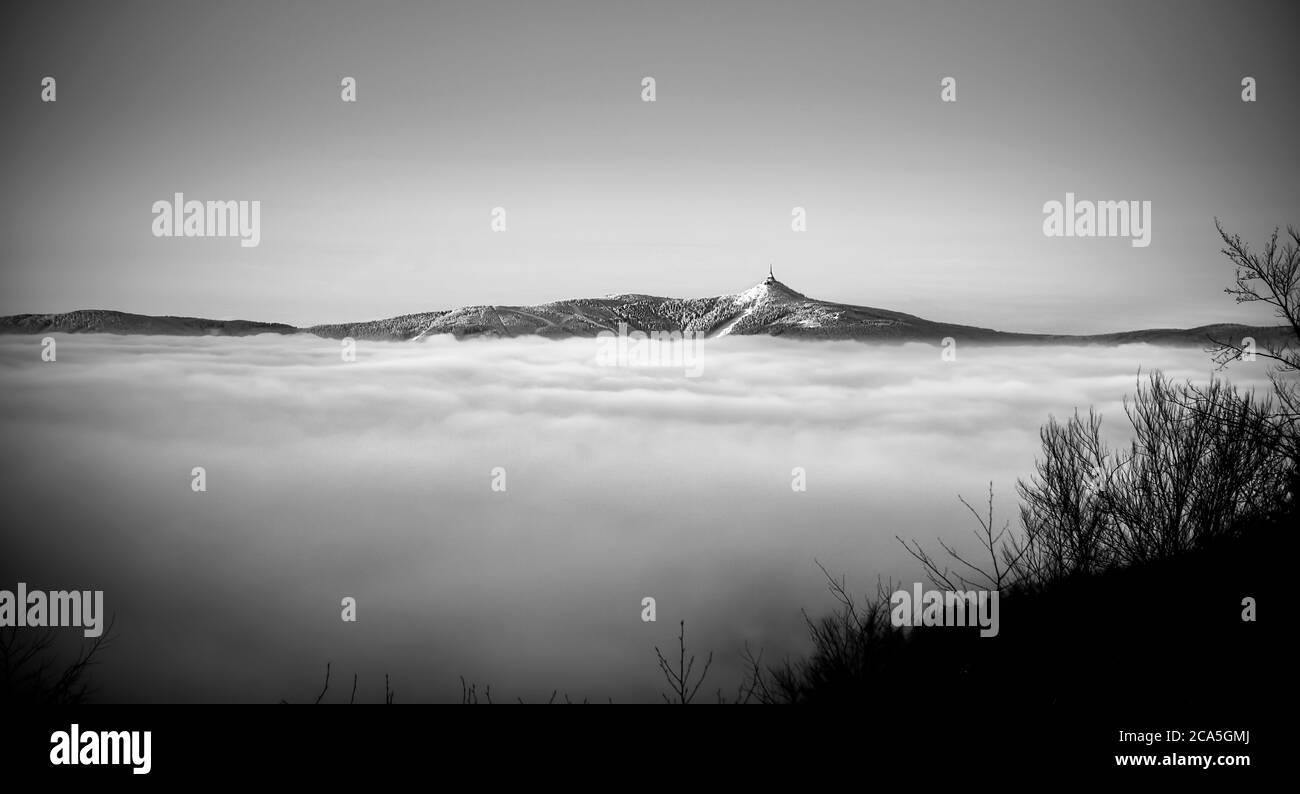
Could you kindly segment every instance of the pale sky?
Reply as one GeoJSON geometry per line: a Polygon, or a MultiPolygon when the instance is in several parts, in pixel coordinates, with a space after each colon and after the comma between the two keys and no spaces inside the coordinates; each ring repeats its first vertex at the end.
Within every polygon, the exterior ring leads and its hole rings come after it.
{"type": "Polygon", "coordinates": [[[770,261],[783,281],[810,296],[1014,331],[1093,332],[1268,319],[1232,303],[1213,218],[1259,243],[1275,225],[1300,224],[1300,151],[1295,143],[1300,95],[1296,3],[1113,2],[931,3],[800,2],[295,2],[29,4],[9,8],[0,31],[3,284],[0,315],[90,308],[309,324],[363,320],[470,304],[524,304],[621,292],[701,297],[741,291],[763,277],[770,261]],[[180,191],[193,200],[261,200],[261,245],[242,249],[235,239],[156,239],[151,233],[152,203],[180,191]],[[1084,199],[1152,201],[1152,243],[1137,249],[1124,239],[1055,239],[1042,235],[1043,204],[1071,192],[1084,199]],[[356,77],[358,102],[340,101],[342,77],[356,77]],[[1257,79],[1258,102],[1241,102],[1242,77],[1257,79]],[[940,79],[957,80],[957,102],[940,102],[940,79]],[[44,76],[57,79],[57,102],[40,101],[44,76]],[[491,232],[491,210],[506,209],[508,232],[491,232]],[[807,233],[789,228],[796,205],[807,209],[807,233]],[[657,81],[657,102],[640,101],[644,76],[657,81]]]}

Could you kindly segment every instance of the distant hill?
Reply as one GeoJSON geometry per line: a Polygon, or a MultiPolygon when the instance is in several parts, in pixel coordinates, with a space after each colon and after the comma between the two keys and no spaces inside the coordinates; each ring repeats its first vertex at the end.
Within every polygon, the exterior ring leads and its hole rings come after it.
{"type": "Polygon", "coordinates": [[[214,335],[241,336],[268,333],[293,334],[301,330],[285,324],[232,320],[214,320],[201,318],[139,315],[109,310],[78,310],[60,314],[26,314],[0,317],[0,333],[23,334],[40,334],[50,332],[179,335],[193,336],[214,335]]]}
{"type": "Polygon", "coordinates": [[[432,335],[508,337],[535,335],[554,338],[593,337],[603,332],[618,333],[621,324],[634,331],[694,331],[709,337],[732,335],[766,335],[799,338],[897,342],[918,341],[937,344],[947,336],[964,343],[1013,344],[1025,343],[1207,345],[1211,337],[1236,340],[1251,335],[1259,344],[1283,339],[1285,328],[1222,324],[1186,329],[1152,329],[1093,335],[1053,335],[1017,333],[931,321],[900,312],[811,299],[770,277],[741,293],[705,298],[668,298],[637,294],[575,299],[530,306],[474,306],[399,316],[387,319],[299,328],[279,323],[138,315],[106,310],[83,310],[60,314],[29,314],[0,317],[0,334],[87,333],[242,336],[266,333],[310,333],[321,337],[395,341],[418,341],[432,335]]]}

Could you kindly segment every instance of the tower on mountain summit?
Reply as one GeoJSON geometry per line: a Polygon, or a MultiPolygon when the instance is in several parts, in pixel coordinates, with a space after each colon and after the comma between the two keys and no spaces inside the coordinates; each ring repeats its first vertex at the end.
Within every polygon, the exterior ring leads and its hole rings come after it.
{"type": "Polygon", "coordinates": [[[765,283],[770,283],[775,282],[772,266],[773,265],[769,264],[769,275],[765,281],[765,283]]]}

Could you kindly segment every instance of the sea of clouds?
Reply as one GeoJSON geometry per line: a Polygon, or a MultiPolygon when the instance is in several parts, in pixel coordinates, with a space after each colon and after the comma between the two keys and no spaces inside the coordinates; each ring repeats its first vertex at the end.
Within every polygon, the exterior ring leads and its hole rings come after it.
{"type": "MultiPolygon", "coordinates": [[[[773,661],[808,650],[802,608],[814,616],[834,606],[817,561],[859,593],[874,593],[878,577],[917,582],[921,573],[894,537],[972,548],[974,523],[957,496],[981,505],[992,482],[998,519],[1015,518],[1015,481],[1030,474],[1045,419],[1096,406],[1117,442],[1130,432],[1121,404],[1142,371],[1204,381],[1214,368],[1203,351],[1149,346],[958,348],[956,361],[942,361],[938,347],[733,337],[703,342],[698,378],[677,369],[598,366],[596,340],[456,340],[441,336],[418,344],[358,343],[356,362],[343,362],[338,341],[310,337],[191,338],[59,335],[56,362],[42,362],[39,337],[0,337],[0,431],[4,509],[0,586],[103,590],[117,640],[94,673],[100,700],[235,701],[313,700],[332,662],[331,700],[346,700],[358,673],[358,701],[382,701],[385,672],[399,701],[459,700],[461,675],[503,700],[547,700],[555,689],[577,700],[656,700],[662,688],[652,648],[674,649],[680,619],[691,651],[715,656],[703,693],[735,693],[746,643],[773,661]],[[342,622],[340,600],[356,597],[358,622],[342,622]],[[657,600],[657,623],[641,622],[641,601],[657,600]],[[207,471],[207,492],[190,490],[195,466],[207,471]],[[490,490],[495,467],[506,469],[506,492],[490,490]],[[807,491],[791,490],[793,468],[806,470],[807,491]]],[[[1237,364],[1229,374],[1240,385],[1265,385],[1265,363],[1237,364]]]]}

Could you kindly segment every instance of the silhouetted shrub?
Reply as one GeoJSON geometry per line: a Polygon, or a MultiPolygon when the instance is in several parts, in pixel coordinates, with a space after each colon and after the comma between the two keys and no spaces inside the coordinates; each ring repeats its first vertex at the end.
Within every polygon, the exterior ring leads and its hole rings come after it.
{"type": "Polygon", "coordinates": [[[1124,401],[1133,439],[1124,449],[1110,449],[1102,438],[1102,418],[1092,410],[1061,422],[1052,416],[1040,432],[1041,450],[1032,476],[1018,483],[1020,532],[995,528],[991,492],[987,520],[972,508],[987,562],[973,562],[941,540],[946,560],[934,558],[916,542],[903,542],[939,590],[990,588],[1001,592],[999,635],[993,639],[979,637],[977,628],[897,627],[889,622],[889,587],[859,604],[828,574],[838,607],[832,615],[808,623],[814,648],[807,659],[766,668],[750,655],[748,685],[761,702],[852,703],[938,715],[947,709],[988,719],[1009,709],[1110,706],[1194,707],[1201,710],[1273,696],[1266,670],[1277,656],[1253,620],[1242,619],[1245,605],[1285,579],[1280,569],[1291,557],[1291,535],[1297,519],[1299,393],[1294,376],[1300,367],[1300,232],[1289,228],[1291,241],[1279,246],[1277,231],[1259,254],[1220,227],[1224,251],[1236,267],[1233,294],[1238,301],[1270,304],[1295,338],[1254,352],[1244,340],[1210,340],[1221,367],[1255,353],[1273,361],[1271,396],[1260,398],[1213,376],[1207,384],[1175,383],[1157,371],[1124,401]]]}

